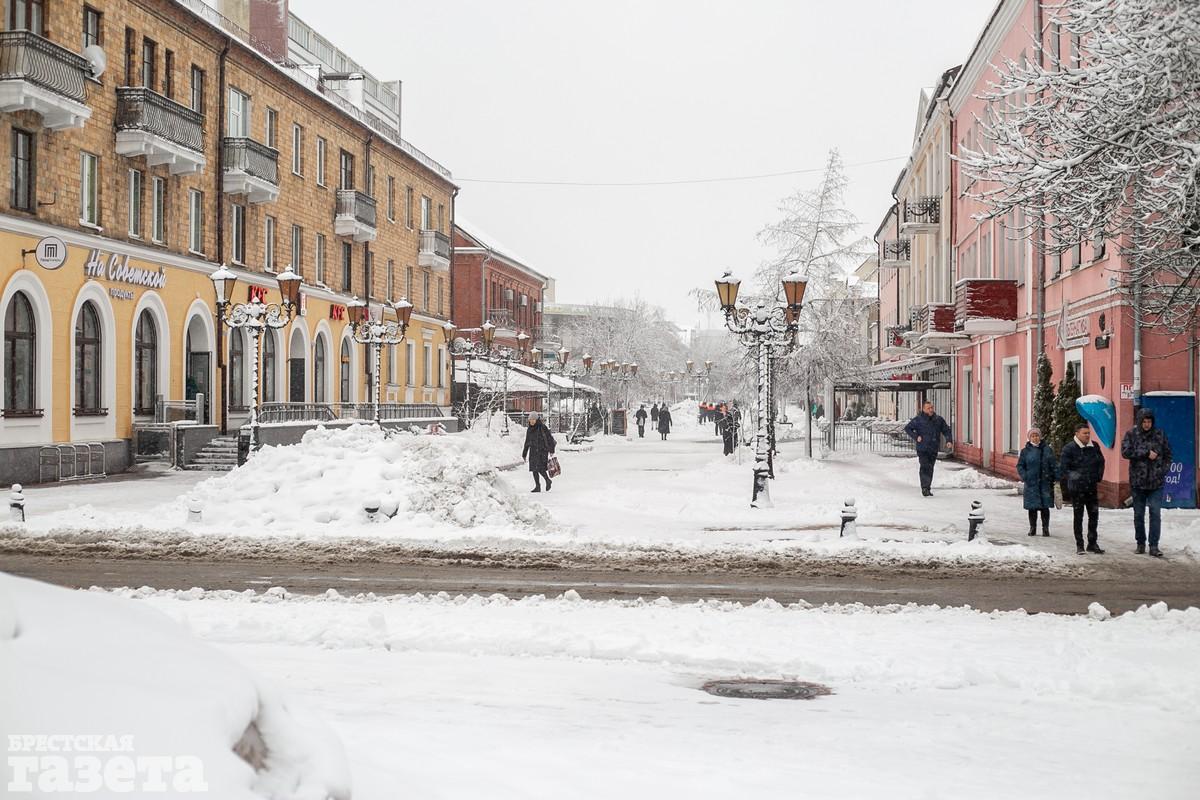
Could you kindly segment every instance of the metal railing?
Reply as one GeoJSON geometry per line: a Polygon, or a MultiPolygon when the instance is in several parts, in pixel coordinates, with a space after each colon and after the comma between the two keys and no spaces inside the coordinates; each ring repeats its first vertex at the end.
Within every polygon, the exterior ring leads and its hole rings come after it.
{"type": "Polygon", "coordinates": [[[30,31],[17,30],[0,32],[0,80],[23,80],[42,87],[81,104],[86,102],[86,78],[90,73],[90,64],[84,57],[30,31]]]}
{"type": "Polygon", "coordinates": [[[444,259],[449,260],[451,252],[450,241],[449,237],[445,234],[436,230],[422,230],[420,241],[420,254],[431,254],[444,259]]]}
{"type": "Polygon", "coordinates": [[[61,481],[91,478],[106,477],[106,465],[104,445],[98,442],[51,445],[44,446],[39,449],[39,482],[46,483],[50,475],[54,481],[61,481]]]}
{"type": "Polygon", "coordinates": [[[513,322],[513,315],[511,310],[507,308],[489,308],[487,312],[487,318],[495,325],[499,327],[510,327],[513,322]]]}
{"type": "Polygon", "coordinates": [[[250,138],[242,137],[227,137],[223,140],[224,154],[224,169],[228,171],[237,170],[275,185],[279,184],[278,169],[279,151],[250,138]]]}
{"type": "Polygon", "coordinates": [[[377,226],[377,212],[375,199],[364,193],[353,189],[338,189],[337,198],[336,216],[340,218],[352,217],[361,224],[374,228],[377,226]]]}
{"type": "Polygon", "coordinates": [[[882,257],[882,261],[909,261],[911,257],[911,240],[907,238],[887,240],[881,241],[882,257]]]}
{"type": "MultiPolygon", "coordinates": [[[[304,422],[325,422],[342,420],[370,421],[374,419],[374,407],[369,403],[318,403],[279,402],[262,404],[258,414],[259,423],[304,422]]],[[[409,404],[381,403],[379,407],[380,419],[386,421],[439,418],[447,417],[446,411],[442,407],[432,404],[409,404]]]]}
{"type": "Polygon", "coordinates": [[[906,200],[903,206],[902,223],[938,224],[940,220],[940,198],[936,196],[924,196],[911,201],[906,200]]]}
{"type": "Polygon", "coordinates": [[[198,410],[203,408],[203,395],[201,394],[198,399],[188,400],[170,400],[160,399],[156,401],[154,409],[154,424],[167,424],[175,422],[189,421],[202,422],[198,417],[198,410]]]}
{"type": "Polygon", "coordinates": [[[116,126],[118,131],[131,130],[144,131],[196,152],[203,152],[203,116],[197,112],[146,87],[117,87],[117,101],[116,126]]]}
{"type": "Polygon", "coordinates": [[[824,433],[826,453],[874,453],[888,455],[915,455],[915,443],[903,430],[903,423],[879,421],[860,422],[852,421],[845,422],[840,421],[829,424],[824,433]]]}

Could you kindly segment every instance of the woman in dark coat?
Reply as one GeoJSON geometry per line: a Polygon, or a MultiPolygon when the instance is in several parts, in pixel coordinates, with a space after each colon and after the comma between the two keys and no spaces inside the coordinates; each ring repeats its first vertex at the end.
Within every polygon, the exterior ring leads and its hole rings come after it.
{"type": "Polygon", "coordinates": [[[522,458],[527,459],[529,471],[534,475],[535,487],[531,492],[542,492],[540,480],[544,477],[547,492],[551,490],[552,482],[547,472],[549,457],[555,452],[556,442],[551,432],[541,419],[541,414],[534,413],[529,416],[529,423],[522,453],[522,458]]]}
{"type": "Polygon", "coordinates": [[[670,430],[672,419],[671,415],[668,409],[665,405],[659,411],[657,426],[663,440],[665,441],[670,430]]]}
{"type": "Polygon", "coordinates": [[[1042,524],[1042,536],[1049,536],[1049,510],[1054,502],[1053,488],[1058,474],[1058,466],[1052,447],[1042,440],[1039,428],[1032,428],[1029,432],[1027,442],[1020,454],[1017,464],[1017,471],[1024,482],[1023,505],[1028,512],[1029,522],[1029,536],[1035,536],[1037,519],[1040,513],[1042,524]]]}

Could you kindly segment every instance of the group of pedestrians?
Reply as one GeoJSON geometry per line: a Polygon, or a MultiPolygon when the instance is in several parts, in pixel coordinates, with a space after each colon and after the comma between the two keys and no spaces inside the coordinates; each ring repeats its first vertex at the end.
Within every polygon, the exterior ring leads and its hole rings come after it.
{"type": "Polygon", "coordinates": [[[648,413],[642,403],[634,416],[637,425],[639,438],[644,438],[647,419],[650,421],[652,428],[658,431],[663,441],[666,441],[667,437],[670,432],[673,421],[668,407],[664,401],[661,405],[655,402],[648,413]]]}
{"type": "MultiPolygon", "coordinates": [[[[1017,461],[1017,472],[1024,483],[1023,506],[1028,512],[1029,536],[1036,536],[1040,519],[1042,536],[1049,536],[1050,509],[1070,502],[1073,514],[1073,531],[1078,553],[1104,554],[1098,540],[1098,487],[1105,471],[1105,459],[1102,449],[1092,440],[1090,427],[1086,423],[1079,426],[1058,457],[1037,427],[1031,428],[1017,461]],[[1086,516],[1087,534],[1085,543],[1083,524],[1086,516]]],[[[1156,426],[1154,412],[1143,407],[1136,413],[1136,425],[1126,432],[1121,443],[1121,455],[1130,462],[1129,475],[1132,499],[1136,553],[1160,557],[1161,511],[1165,481],[1172,461],[1171,449],[1164,431],[1156,426]]],[[[907,424],[905,431],[916,443],[922,496],[930,496],[934,468],[943,436],[947,445],[953,444],[949,425],[936,413],[932,402],[924,402],[922,411],[907,424]]]]}

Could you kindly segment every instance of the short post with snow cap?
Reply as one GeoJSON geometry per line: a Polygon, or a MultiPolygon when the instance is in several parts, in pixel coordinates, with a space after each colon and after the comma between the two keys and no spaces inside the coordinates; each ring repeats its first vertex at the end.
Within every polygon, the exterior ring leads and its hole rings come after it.
{"type": "Polygon", "coordinates": [[[850,497],[845,499],[843,507],[841,511],[841,526],[839,537],[856,538],[856,525],[857,511],[854,498],[850,497]]]}
{"type": "Polygon", "coordinates": [[[25,522],[25,498],[23,494],[23,488],[21,484],[16,483],[11,486],[9,504],[11,521],[16,522],[25,522]]]}
{"type": "Polygon", "coordinates": [[[983,538],[983,532],[985,517],[982,501],[972,501],[971,508],[968,517],[968,541],[972,541],[977,538],[983,538]]]}
{"type": "Polygon", "coordinates": [[[790,273],[781,280],[785,303],[758,301],[753,309],[736,305],[740,281],[727,271],[715,283],[718,297],[728,329],[739,337],[741,344],[756,355],[758,384],[756,416],[755,455],[751,507],[772,507],[767,480],[771,477],[770,438],[768,419],[771,396],[771,371],[775,357],[791,351],[795,346],[807,280],[797,272],[790,273]]]}

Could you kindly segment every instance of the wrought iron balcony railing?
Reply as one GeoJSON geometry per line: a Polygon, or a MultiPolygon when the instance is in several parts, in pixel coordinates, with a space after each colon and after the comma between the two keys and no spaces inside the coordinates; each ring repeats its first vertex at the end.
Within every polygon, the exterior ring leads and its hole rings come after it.
{"type": "Polygon", "coordinates": [[[116,125],[117,131],[142,131],[198,153],[203,151],[203,119],[202,115],[146,87],[117,87],[116,125]]]}
{"type": "Polygon", "coordinates": [[[30,31],[15,30],[0,32],[0,81],[21,80],[36,85],[81,104],[86,102],[86,78],[90,73],[90,65],[84,57],[30,31]]]}
{"type": "Polygon", "coordinates": [[[448,265],[451,252],[450,238],[445,234],[436,230],[422,230],[421,233],[419,254],[422,258],[421,266],[437,266],[433,263],[425,264],[426,260],[442,262],[444,265],[448,265]]]}
{"type": "Polygon", "coordinates": [[[249,138],[241,137],[225,137],[224,142],[224,169],[228,171],[236,170],[275,185],[279,184],[278,169],[279,151],[249,138]]]}
{"type": "Polygon", "coordinates": [[[377,227],[377,212],[375,199],[364,193],[353,189],[339,189],[337,193],[337,201],[336,216],[340,218],[351,219],[362,225],[372,228],[377,227]]]}
{"type": "Polygon", "coordinates": [[[911,257],[911,240],[907,238],[890,240],[883,240],[881,243],[882,255],[881,260],[885,262],[908,262],[911,257]]]}
{"type": "Polygon", "coordinates": [[[903,216],[902,223],[924,225],[935,225],[940,223],[940,198],[936,196],[926,196],[907,201],[903,204],[903,216]]]}

